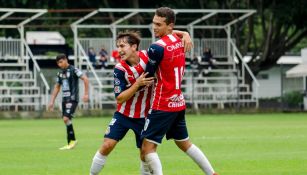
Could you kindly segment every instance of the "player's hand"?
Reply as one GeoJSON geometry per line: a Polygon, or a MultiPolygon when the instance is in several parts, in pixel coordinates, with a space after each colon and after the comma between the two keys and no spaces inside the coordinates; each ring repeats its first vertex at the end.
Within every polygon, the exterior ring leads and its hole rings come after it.
{"type": "Polygon", "coordinates": [[[53,101],[52,103],[51,101],[48,105],[48,111],[53,111],[54,105],[53,101]]]}
{"type": "Polygon", "coordinates": [[[190,52],[193,47],[193,43],[191,38],[189,34],[186,32],[185,32],[182,37],[182,42],[184,46],[184,52],[190,52]]]}
{"type": "Polygon", "coordinates": [[[83,102],[88,102],[89,101],[89,97],[88,94],[85,94],[85,96],[84,94],[82,98],[83,102]]]}
{"type": "Polygon", "coordinates": [[[139,87],[145,86],[148,86],[152,84],[154,81],[154,77],[152,77],[146,78],[146,77],[148,74],[148,72],[144,73],[142,73],[140,77],[137,78],[135,84],[136,82],[139,87]]]}

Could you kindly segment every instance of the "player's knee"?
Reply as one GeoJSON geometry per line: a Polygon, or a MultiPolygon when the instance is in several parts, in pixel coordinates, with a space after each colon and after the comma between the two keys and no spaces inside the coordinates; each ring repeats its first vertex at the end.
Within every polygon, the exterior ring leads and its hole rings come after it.
{"type": "Polygon", "coordinates": [[[192,144],[189,140],[181,141],[176,141],[175,139],[175,142],[178,147],[179,148],[184,152],[185,152],[190,148],[192,144]]]}
{"type": "Polygon", "coordinates": [[[100,153],[103,155],[107,155],[112,151],[116,144],[116,142],[108,141],[110,140],[105,140],[100,150],[100,153]]]}
{"type": "Polygon", "coordinates": [[[64,116],[63,119],[64,123],[67,124],[71,121],[70,120],[68,117],[64,116]]]}

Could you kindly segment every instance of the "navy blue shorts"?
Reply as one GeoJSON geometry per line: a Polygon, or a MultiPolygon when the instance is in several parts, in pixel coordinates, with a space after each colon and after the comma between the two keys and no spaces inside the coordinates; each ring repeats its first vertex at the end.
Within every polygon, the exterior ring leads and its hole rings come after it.
{"type": "Polygon", "coordinates": [[[114,140],[119,141],[125,136],[129,129],[133,130],[134,134],[135,134],[136,144],[137,148],[140,148],[142,143],[141,140],[141,133],[144,126],[145,120],[144,118],[131,118],[127,117],[122,114],[118,112],[115,112],[113,117],[106,131],[104,136],[105,138],[109,138],[114,140]]]}
{"type": "Polygon", "coordinates": [[[73,118],[73,115],[78,105],[78,102],[72,101],[74,102],[62,102],[62,117],[66,116],[67,117],[70,119],[73,118]]]}
{"type": "Polygon", "coordinates": [[[154,110],[152,110],[150,114],[147,117],[142,134],[141,139],[142,139],[146,138],[147,140],[157,144],[161,143],[164,136],[166,135],[166,139],[174,139],[178,141],[182,140],[186,140],[189,138],[185,119],[185,110],[177,112],[169,112],[154,110]]]}

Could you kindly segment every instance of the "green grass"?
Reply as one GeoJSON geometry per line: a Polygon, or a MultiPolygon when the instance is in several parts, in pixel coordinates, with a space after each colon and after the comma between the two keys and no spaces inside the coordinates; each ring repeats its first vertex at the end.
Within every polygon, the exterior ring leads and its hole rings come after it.
{"type": "MultiPolygon", "coordinates": [[[[222,175],[307,175],[307,114],[255,114],[249,115],[235,115],[210,115],[200,116],[188,115],[187,120],[190,137],[193,143],[197,145],[204,151],[216,170],[222,175]]],[[[103,135],[110,118],[74,118],[74,126],[79,144],[74,150],[66,151],[59,151],[58,147],[65,145],[65,128],[60,118],[58,119],[34,120],[0,120],[0,175],[83,175],[88,174],[92,158],[101,143],[103,135]]],[[[117,146],[108,159],[107,165],[101,174],[106,175],[139,175],[139,151],[135,148],[134,135],[130,132],[117,146]]],[[[183,153],[178,150],[173,142],[164,140],[158,151],[166,175],[198,175],[202,173],[198,167],[183,153]]]]}

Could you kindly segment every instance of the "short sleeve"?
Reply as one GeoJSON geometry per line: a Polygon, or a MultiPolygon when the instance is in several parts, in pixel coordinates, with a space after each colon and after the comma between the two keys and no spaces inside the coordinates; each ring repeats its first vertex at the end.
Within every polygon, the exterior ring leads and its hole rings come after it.
{"type": "Polygon", "coordinates": [[[121,92],[122,92],[126,90],[126,87],[127,83],[125,77],[125,72],[119,69],[115,68],[114,69],[114,92],[116,98],[121,92]]]}
{"type": "Polygon", "coordinates": [[[60,73],[59,72],[57,73],[56,82],[61,85],[62,83],[61,76],[60,78],[60,73]]]}
{"type": "Polygon", "coordinates": [[[77,68],[74,68],[74,72],[76,76],[80,78],[83,74],[81,70],[77,68]]]}

